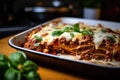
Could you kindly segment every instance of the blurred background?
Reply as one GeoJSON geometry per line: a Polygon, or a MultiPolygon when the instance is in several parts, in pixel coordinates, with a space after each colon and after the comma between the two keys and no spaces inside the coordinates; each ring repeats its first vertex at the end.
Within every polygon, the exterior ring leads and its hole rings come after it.
{"type": "Polygon", "coordinates": [[[61,17],[74,17],[86,19],[104,20],[109,21],[120,22],[120,0],[0,0],[0,38],[2,38],[7,36],[13,34],[23,31],[42,23],[52,19],[54,18],[61,17]]]}

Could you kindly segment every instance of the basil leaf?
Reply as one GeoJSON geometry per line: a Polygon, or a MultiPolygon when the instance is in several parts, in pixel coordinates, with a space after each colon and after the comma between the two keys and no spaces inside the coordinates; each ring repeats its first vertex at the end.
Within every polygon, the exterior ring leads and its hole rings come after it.
{"type": "Polygon", "coordinates": [[[89,28],[84,29],[82,32],[81,30],[82,35],[88,35],[92,36],[93,34],[92,30],[89,28]]]}
{"type": "Polygon", "coordinates": [[[25,79],[26,80],[41,80],[40,76],[39,75],[36,71],[31,71],[29,72],[25,74],[24,73],[25,79]]]}
{"type": "Polygon", "coordinates": [[[71,28],[70,27],[66,27],[61,31],[64,32],[70,32],[71,28]]]}
{"type": "Polygon", "coordinates": [[[22,76],[20,71],[11,67],[9,69],[8,67],[8,71],[7,69],[4,76],[5,80],[22,80],[22,76]]]}
{"type": "Polygon", "coordinates": [[[58,31],[54,31],[52,32],[52,36],[60,36],[63,32],[59,30],[58,31]]]}
{"type": "Polygon", "coordinates": [[[35,48],[36,47],[40,45],[40,43],[34,43],[35,48]]]}
{"type": "Polygon", "coordinates": [[[13,67],[18,69],[18,67],[21,63],[22,65],[24,61],[25,62],[27,58],[27,57],[24,52],[20,51],[16,52],[14,52],[10,54],[9,59],[11,63],[11,64],[13,67]]]}
{"type": "Polygon", "coordinates": [[[37,35],[34,35],[34,39],[35,38],[40,41],[42,41],[42,37],[37,35]]]}
{"type": "Polygon", "coordinates": [[[37,64],[30,60],[28,60],[24,62],[23,65],[23,72],[26,73],[30,71],[37,71],[38,69],[38,68],[37,64]]]}
{"type": "Polygon", "coordinates": [[[78,32],[80,32],[79,24],[74,24],[73,27],[73,31],[78,32]]]}
{"type": "Polygon", "coordinates": [[[105,33],[106,31],[106,29],[101,29],[101,31],[105,33]]]}
{"type": "Polygon", "coordinates": [[[81,31],[82,35],[87,35],[89,33],[86,31],[81,31]]]}
{"type": "Polygon", "coordinates": [[[92,36],[93,34],[93,33],[90,29],[88,32],[88,35],[92,36]]]}
{"type": "Polygon", "coordinates": [[[108,35],[108,39],[113,42],[116,42],[114,37],[109,37],[108,35]]]}
{"type": "Polygon", "coordinates": [[[72,33],[69,34],[71,35],[69,36],[74,37],[74,34],[72,33]]]}
{"type": "Polygon", "coordinates": [[[6,70],[10,67],[10,64],[9,60],[5,54],[1,54],[0,52],[0,80],[4,80],[4,74],[6,70]]]}

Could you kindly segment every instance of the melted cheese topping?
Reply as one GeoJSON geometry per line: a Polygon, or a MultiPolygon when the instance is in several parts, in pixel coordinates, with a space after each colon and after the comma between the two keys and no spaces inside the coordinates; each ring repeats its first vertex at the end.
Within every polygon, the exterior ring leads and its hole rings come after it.
{"type": "Polygon", "coordinates": [[[54,40],[58,38],[57,36],[53,36],[51,35],[53,30],[51,29],[53,28],[45,28],[47,27],[43,28],[40,32],[38,32],[31,37],[32,38],[34,38],[35,35],[39,36],[42,36],[42,42],[43,43],[51,44],[54,40]],[[43,35],[46,34],[48,35],[43,36],[41,35],[43,35]]]}
{"type": "Polygon", "coordinates": [[[100,45],[101,45],[102,41],[108,39],[108,37],[110,37],[114,38],[114,39],[117,45],[119,41],[119,35],[117,34],[105,32],[102,32],[100,28],[100,30],[96,32],[94,32],[94,37],[93,35],[94,40],[92,41],[95,43],[95,47],[97,50],[100,45]]]}
{"type": "MultiPolygon", "coordinates": [[[[51,23],[52,24],[47,25],[44,27],[43,27],[41,31],[37,32],[37,33],[32,35],[31,39],[36,39],[34,37],[35,35],[43,37],[42,38],[42,43],[47,43],[48,45],[52,43],[55,39],[59,39],[64,38],[68,41],[70,40],[75,41],[77,39],[81,40],[83,35],[79,32],[76,32],[72,31],[72,34],[75,36],[71,36],[70,33],[71,32],[64,32],[59,36],[54,36],[53,37],[52,32],[58,30],[62,30],[64,28],[70,26],[68,27],[73,27],[70,25],[65,24],[67,25],[65,25],[61,23],[60,22],[57,26],[51,23]]],[[[95,47],[97,50],[100,45],[101,45],[102,41],[108,39],[108,37],[113,37],[117,45],[117,43],[118,43],[120,39],[119,40],[119,35],[114,33],[102,32],[101,29],[103,28],[98,28],[92,32],[94,32],[93,39],[94,44],[95,42],[95,47]]],[[[80,30],[82,30],[81,28],[80,30]]]]}
{"type": "Polygon", "coordinates": [[[42,36],[42,42],[42,43],[46,43],[45,42],[49,45],[49,44],[53,44],[51,43],[56,39],[58,39],[65,38],[67,42],[68,41],[70,40],[75,41],[77,38],[80,39],[82,38],[82,34],[77,32],[72,32],[74,36],[73,38],[70,34],[70,32],[64,32],[59,36],[53,36],[52,33],[54,31],[62,29],[67,26],[68,28],[68,26],[71,27],[70,25],[66,25],[60,24],[57,26],[55,26],[51,24],[49,24],[49,25],[45,27],[40,31],[35,34],[32,35],[31,39],[35,39],[34,38],[35,35],[39,36],[42,36]],[[41,35],[45,35],[43,34],[47,34],[48,35],[44,36],[41,35]]]}
{"type": "Polygon", "coordinates": [[[65,40],[68,41],[72,39],[72,37],[69,32],[65,32],[59,36],[59,39],[63,38],[67,39],[65,40]]]}

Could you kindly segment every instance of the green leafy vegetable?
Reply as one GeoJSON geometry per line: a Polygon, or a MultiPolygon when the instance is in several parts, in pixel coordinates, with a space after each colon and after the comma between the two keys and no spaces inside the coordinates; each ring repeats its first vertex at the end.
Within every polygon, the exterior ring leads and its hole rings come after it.
{"type": "Polygon", "coordinates": [[[9,57],[5,56],[4,54],[0,54],[0,80],[40,80],[40,77],[38,73],[37,72],[38,68],[37,64],[30,60],[27,60],[27,57],[24,52],[20,51],[15,52],[11,53],[9,57]]]}
{"type": "Polygon", "coordinates": [[[74,24],[73,27],[73,31],[78,32],[80,32],[79,24],[74,24]]]}
{"type": "Polygon", "coordinates": [[[114,37],[109,37],[108,35],[108,39],[113,42],[116,42],[114,37]]]}
{"type": "Polygon", "coordinates": [[[21,77],[22,79],[21,72],[20,71],[15,69],[11,67],[12,68],[9,68],[5,73],[5,77],[4,75],[5,79],[6,80],[22,80],[21,77]]]}
{"type": "Polygon", "coordinates": [[[5,69],[10,66],[9,60],[8,59],[4,54],[0,54],[0,71],[5,69]]]}
{"type": "Polygon", "coordinates": [[[11,56],[10,54],[9,58],[13,67],[18,68],[19,65],[26,61],[27,57],[26,56],[23,52],[19,51],[17,52],[11,53],[11,56]]]}
{"type": "Polygon", "coordinates": [[[41,44],[39,43],[34,43],[34,46],[39,46],[41,44]]]}
{"type": "Polygon", "coordinates": [[[106,31],[106,29],[101,29],[101,31],[105,33],[106,31]]]}
{"type": "Polygon", "coordinates": [[[25,80],[41,80],[38,74],[36,74],[38,73],[34,71],[30,71],[30,72],[24,75],[25,76],[25,80]]]}
{"type": "Polygon", "coordinates": [[[4,54],[0,54],[0,61],[7,61],[8,60],[6,56],[4,54]]]}
{"type": "Polygon", "coordinates": [[[69,27],[69,26],[64,28],[60,30],[56,30],[52,32],[52,36],[59,36],[63,33],[66,32],[70,32],[75,31],[76,32],[80,32],[79,25],[80,24],[75,24],[73,25],[71,26],[73,27],[69,27]]]}
{"type": "Polygon", "coordinates": [[[74,37],[74,35],[71,31],[70,36],[73,37],[74,37]]]}
{"type": "Polygon", "coordinates": [[[57,30],[52,32],[52,36],[60,36],[63,32],[64,31],[57,30]]]}
{"type": "Polygon", "coordinates": [[[8,59],[4,54],[0,54],[0,80],[5,80],[3,78],[5,77],[3,77],[5,72],[8,68],[10,66],[8,60],[8,59]]]}
{"type": "Polygon", "coordinates": [[[25,72],[34,71],[38,70],[38,68],[37,64],[32,61],[28,60],[24,62],[23,67],[23,71],[25,72]]]}
{"type": "Polygon", "coordinates": [[[33,37],[40,41],[42,41],[42,37],[37,35],[36,35],[33,37]]]}
{"type": "Polygon", "coordinates": [[[70,32],[71,29],[73,29],[69,27],[65,27],[62,31],[63,32],[70,32]]]}
{"type": "Polygon", "coordinates": [[[92,36],[93,34],[92,30],[90,28],[86,28],[82,31],[79,31],[83,34],[81,35],[88,35],[92,36]]]}

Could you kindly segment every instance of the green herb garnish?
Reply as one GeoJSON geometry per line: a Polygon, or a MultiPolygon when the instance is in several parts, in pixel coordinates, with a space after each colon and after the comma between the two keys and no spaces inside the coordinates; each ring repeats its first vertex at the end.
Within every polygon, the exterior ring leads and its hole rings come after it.
{"type": "Polygon", "coordinates": [[[71,32],[70,35],[72,37],[74,37],[74,33],[71,32]]]}
{"type": "Polygon", "coordinates": [[[40,41],[42,41],[42,37],[37,35],[36,35],[33,37],[40,41]]]}
{"type": "Polygon", "coordinates": [[[78,32],[80,32],[79,24],[74,24],[73,27],[73,31],[78,32]]]}
{"type": "Polygon", "coordinates": [[[74,37],[74,34],[70,32],[72,32],[78,32],[83,34],[81,35],[88,35],[92,36],[93,34],[92,30],[90,28],[86,28],[82,30],[84,31],[80,31],[79,24],[76,24],[72,25],[72,27],[66,27],[60,30],[53,31],[52,34],[54,36],[59,36],[63,33],[65,32],[69,32],[72,37],[74,37]]]}
{"type": "Polygon", "coordinates": [[[60,36],[63,32],[59,30],[54,31],[52,32],[52,36],[60,36]]]}
{"type": "Polygon", "coordinates": [[[84,31],[79,31],[83,34],[81,35],[88,35],[92,36],[93,34],[92,30],[90,28],[86,28],[84,29],[82,30],[84,31]]]}
{"type": "Polygon", "coordinates": [[[113,42],[116,42],[114,37],[109,37],[108,35],[108,39],[113,42]]]}
{"type": "Polygon", "coordinates": [[[101,31],[105,33],[106,31],[106,29],[101,29],[101,31]]]}
{"type": "Polygon", "coordinates": [[[70,32],[71,28],[70,27],[66,27],[61,31],[64,32],[70,32]]]}
{"type": "Polygon", "coordinates": [[[34,45],[35,47],[40,45],[40,43],[34,43],[34,45]]]}

